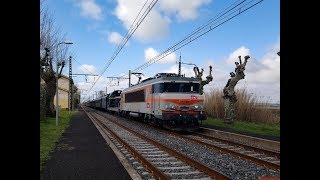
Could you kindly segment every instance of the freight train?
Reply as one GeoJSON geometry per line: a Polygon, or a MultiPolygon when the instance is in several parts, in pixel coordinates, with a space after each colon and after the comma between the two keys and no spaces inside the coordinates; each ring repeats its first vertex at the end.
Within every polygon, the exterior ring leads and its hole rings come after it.
{"type": "Polygon", "coordinates": [[[123,90],[117,90],[107,95],[85,103],[87,106],[116,113],[117,114],[123,116],[141,120],[147,123],[151,123],[163,128],[180,131],[190,131],[198,129],[202,121],[206,119],[203,107],[204,99],[204,95],[200,94],[200,90],[201,80],[191,77],[186,77],[172,73],[157,73],[154,77],[146,79],[137,84],[123,90]]]}

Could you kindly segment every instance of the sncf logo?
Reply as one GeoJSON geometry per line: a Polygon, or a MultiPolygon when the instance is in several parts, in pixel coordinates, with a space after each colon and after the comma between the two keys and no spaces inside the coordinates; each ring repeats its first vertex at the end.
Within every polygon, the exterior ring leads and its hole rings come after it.
{"type": "Polygon", "coordinates": [[[191,99],[196,100],[194,99],[198,99],[198,97],[193,95],[191,95],[191,99]]]}

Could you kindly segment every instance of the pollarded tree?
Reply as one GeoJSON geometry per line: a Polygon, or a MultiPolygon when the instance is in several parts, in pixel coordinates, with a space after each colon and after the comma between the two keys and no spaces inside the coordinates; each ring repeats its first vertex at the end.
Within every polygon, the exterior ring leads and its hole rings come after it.
{"type": "MultiPolygon", "coordinates": [[[[55,110],[53,100],[56,93],[56,72],[61,78],[61,73],[65,64],[66,55],[68,50],[67,47],[60,46],[63,42],[64,36],[61,36],[61,29],[54,27],[54,21],[53,17],[49,14],[48,9],[44,8],[43,1],[41,1],[40,8],[40,83],[41,79],[45,82],[41,84],[41,92],[40,103],[45,102],[41,106],[45,103],[45,108],[40,108],[40,111],[45,111],[46,116],[55,116],[55,110]],[[57,70],[57,64],[60,69],[57,70]],[[42,52],[45,50],[45,53],[42,52]]],[[[40,112],[41,115],[44,112],[40,112]]]]}
{"type": "Polygon", "coordinates": [[[58,73],[58,78],[62,77],[61,76],[62,71],[65,65],[65,61],[58,61],[55,63],[59,63],[54,65],[53,61],[53,58],[49,56],[45,62],[46,64],[50,64],[49,65],[42,68],[41,77],[44,81],[45,82],[44,87],[46,94],[46,101],[45,105],[46,113],[47,116],[55,116],[55,111],[54,104],[53,100],[56,93],[56,76],[58,73]],[[54,66],[56,67],[54,69],[53,65],[54,66]],[[56,68],[58,65],[58,69],[56,68]]]}
{"type": "Polygon", "coordinates": [[[202,67],[201,71],[202,72],[200,72],[198,67],[194,67],[195,78],[199,79],[201,80],[200,89],[200,94],[203,94],[203,86],[211,82],[213,78],[212,75],[212,66],[209,66],[209,74],[206,78],[206,80],[202,80],[203,72],[204,71],[202,67]]]}
{"type": "Polygon", "coordinates": [[[239,62],[235,62],[236,67],[235,69],[235,73],[233,72],[230,73],[231,78],[228,81],[226,85],[223,90],[223,91],[224,97],[223,95],[224,101],[225,110],[224,121],[226,123],[233,123],[235,119],[235,104],[237,100],[237,98],[234,89],[239,80],[244,79],[245,75],[244,72],[247,61],[250,57],[249,55],[248,55],[243,58],[245,59],[244,63],[242,63],[241,58],[241,56],[239,56],[239,62]]]}

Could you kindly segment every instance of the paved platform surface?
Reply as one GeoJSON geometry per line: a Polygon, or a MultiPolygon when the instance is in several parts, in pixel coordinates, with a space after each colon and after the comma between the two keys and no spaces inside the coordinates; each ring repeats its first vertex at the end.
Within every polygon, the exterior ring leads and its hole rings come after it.
{"type": "Polygon", "coordinates": [[[92,122],[81,109],[80,111],[71,118],[70,126],[66,130],[62,136],[50,158],[45,165],[41,179],[49,180],[80,179],[90,179],[108,180],[106,179],[115,180],[127,180],[132,179],[103,138],[92,122]]]}

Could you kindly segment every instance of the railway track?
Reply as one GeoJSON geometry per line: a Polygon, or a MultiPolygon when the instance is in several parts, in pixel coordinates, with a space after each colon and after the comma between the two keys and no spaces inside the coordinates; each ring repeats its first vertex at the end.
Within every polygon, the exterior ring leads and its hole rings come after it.
{"type": "MultiPolygon", "coordinates": [[[[203,135],[197,134],[188,135],[175,133],[160,129],[146,124],[120,117],[111,115],[100,111],[96,111],[102,116],[108,119],[111,119],[129,128],[139,132],[142,136],[149,136],[149,139],[153,139],[164,146],[170,147],[172,151],[177,152],[192,159],[198,163],[206,166],[210,169],[216,170],[231,179],[257,179],[266,176],[279,178],[280,174],[280,154],[277,155],[277,152],[269,152],[265,150],[241,144],[235,142],[227,144],[227,141],[220,140],[218,139],[214,140],[203,135]]],[[[167,167],[167,164],[162,166],[167,167]]],[[[198,177],[194,179],[200,179],[198,177]]],[[[206,179],[205,175],[203,178],[206,179]]]]}
{"type": "Polygon", "coordinates": [[[252,161],[256,163],[272,169],[278,171],[280,170],[280,152],[265,149],[247,145],[245,144],[219,138],[206,135],[199,133],[192,133],[192,135],[183,135],[176,133],[164,130],[160,130],[151,126],[149,127],[164,133],[170,134],[179,138],[194,142],[213,149],[220,151],[220,152],[230,154],[236,157],[239,157],[246,160],[252,161]]]}
{"type": "Polygon", "coordinates": [[[131,153],[134,157],[138,159],[148,171],[141,174],[148,175],[149,172],[152,175],[146,176],[151,179],[157,178],[155,179],[229,179],[231,178],[219,172],[207,167],[192,159],[165,146],[160,143],[149,138],[143,135],[142,134],[109,119],[108,118],[108,122],[105,117],[100,114],[91,111],[87,108],[83,108],[86,113],[91,120],[103,129],[105,133],[111,135],[115,140],[121,144],[119,147],[123,146],[122,150],[124,151],[123,147],[124,148],[131,153]]]}
{"type": "Polygon", "coordinates": [[[252,161],[256,163],[272,169],[278,171],[280,170],[280,152],[265,149],[236,142],[206,135],[199,133],[194,132],[190,135],[183,135],[176,133],[164,130],[160,130],[151,126],[150,128],[153,128],[168,134],[170,134],[179,138],[194,142],[202,145],[219,151],[223,153],[230,154],[236,157],[239,157],[246,160],[252,161]]]}
{"type": "Polygon", "coordinates": [[[217,138],[235,142],[238,142],[242,144],[246,144],[251,146],[269,150],[277,152],[280,152],[280,142],[278,141],[256,137],[240,134],[232,132],[225,131],[214,129],[203,127],[201,127],[199,132],[200,132],[204,135],[212,136],[217,138]]]}
{"type": "Polygon", "coordinates": [[[274,170],[280,170],[280,153],[278,152],[273,151],[259,148],[239,143],[222,139],[209,136],[198,133],[194,133],[191,135],[181,135],[176,133],[172,133],[172,135],[178,136],[179,138],[183,138],[203,145],[220,151],[224,153],[227,153],[237,157],[243,158],[243,159],[252,161],[258,164],[265,166],[274,170]]]}

